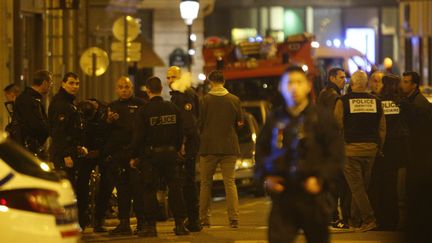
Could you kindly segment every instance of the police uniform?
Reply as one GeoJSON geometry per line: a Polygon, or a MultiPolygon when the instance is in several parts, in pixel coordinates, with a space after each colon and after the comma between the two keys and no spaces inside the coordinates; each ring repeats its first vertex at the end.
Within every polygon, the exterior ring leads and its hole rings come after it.
{"type": "MultiPolygon", "coordinates": [[[[106,160],[100,167],[102,177],[100,183],[100,196],[98,196],[96,204],[100,205],[95,212],[95,219],[99,221],[103,220],[108,207],[107,203],[111,196],[114,186],[117,190],[118,205],[120,225],[125,227],[120,227],[119,231],[127,233],[131,230],[129,223],[132,193],[131,172],[129,164],[130,156],[128,149],[133,134],[134,118],[138,109],[146,102],[140,98],[132,97],[125,100],[120,99],[113,102],[108,106],[111,111],[119,114],[119,118],[111,123],[107,125],[107,140],[104,153],[106,160]]],[[[116,234],[116,232],[109,232],[116,234]]]]}
{"type": "Polygon", "coordinates": [[[41,94],[32,88],[28,87],[17,97],[14,107],[13,119],[17,121],[19,132],[19,138],[15,138],[20,144],[34,154],[39,155],[42,151],[42,147],[49,135],[49,127],[47,115],[43,103],[43,98],[41,94]]]}
{"type": "MultiPolygon", "coordinates": [[[[92,172],[98,164],[101,168],[102,156],[102,150],[105,143],[106,135],[106,128],[105,124],[106,118],[106,109],[107,105],[97,101],[98,105],[97,109],[90,101],[86,100],[78,103],[78,109],[81,115],[83,126],[83,144],[88,150],[88,154],[83,158],[81,158],[78,168],[77,179],[77,200],[80,224],[82,229],[88,224],[88,213],[90,184],[89,182],[92,172]]],[[[103,220],[95,220],[94,231],[98,226],[100,231],[106,231],[106,229],[101,229],[103,225],[103,220]]],[[[97,200],[97,202],[94,206],[94,208],[104,207],[104,205],[108,204],[108,201],[97,200]]],[[[99,184],[101,188],[105,186],[99,184]]],[[[99,192],[97,196],[102,196],[99,192]]],[[[106,177],[105,175],[101,175],[101,177],[106,177]]]]}
{"type": "MultiPolygon", "coordinates": [[[[199,227],[199,209],[197,191],[195,178],[196,172],[196,157],[199,147],[199,139],[197,122],[199,114],[199,100],[197,95],[193,89],[189,88],[183,92],[175,91],[171,91],[171,101],[179,108],[183,121],[184,127],[183,131],[185,140],[184,143],[185,147],[184,174],[183,181],[184,179],[183,193],[186,206],[189,224],[191,226],[194,224],[199,227]]],[[[199,229],[195,229],[195,231],[199,231],[199,229]]],[[[191,230],[194,230],[190,227],[191,230]]]]}
{"type": "Polygon", "coordinates": [[[336,117],[343,128],[345,142],[346,158],[346,162],[344,166],[344,174],[352,194],[352,220],[351,225],[356,227],[360,226],[359,231],[366,231],[376,227],[376,221],[372,207],[371,207],[367,192],[369,185],[372,167],[377,153],[382,147],[385,137],[385,120],[380,99],[375,96],[365,92],[353,92],[343,96],[337,105],[335,113],[336,117]]]}
{"type": "Polygon", "coordinates": [[[402,110],[398,103],[391,99],[382,96],[382,107],[386,122],[386,137],[383,149],[384,156],[378,156],[375,161],[372,172],[369,193],[371,203],[381,230],[395,230],[398,224],[399,218],[399,212],[397,186],[398,168],[405,166],[408,160],[408,136],[409,132],[406,124],[402,118],[402,110]]]}
{"type": "Polygon", "coordinates": [[[80,115],[74,103],[75,97],[74,95],[70,94],[64,89],[60,88],[59,92],[54,96],[50,104],[48,112],[48,116],[51,132],[52,141],[50,149],[50,155],[56,169],[66,171],[67,174],[73,186],[75,187],[76,166],[78,165],[78,146],[82,145],[83,127],[81,121],[80,115]],[[65,166],[64,158],[70,156],[74,162],[74,165],[71,169],[65,166]]]}
{"type": "Polygon", "coordinates": [[[352,92],[342,97],[344,117],[344,135],[346,143],[372,143],[379,144],[379,124],[382,112],[381,101],[376,96],[366,93],[356,93],[352,92]]]}
{"type": "Polygon", "coordinates": [[[144,183],[141,187],[139,199],[144,203],[137,203],[146,206],[143,208],[147,226],[155,230],[155,224],[158,214],[158,202],[156,196],[156,192],[160,176],[166,181],[169,189],[169,205],[174,216],[176,225],[182,225],[186,216],[180,180],[178,173],[178,153],[181,147],[183,138],[183,122],[178,108],[172,103],[164,100],[159,96],[155,96],[146,104],[139,111],[136,117],[133,141],[131,147],[132,157],[140,159],[137,167],[140,172],[144,183]]]}
{"type": "Polygon", "coordinates": [[[309,242],[329,242],[328,225],[332,208],[331,202],[328,197],[328,185],[341,168],[344,156],[342,139],[338,132],[337,126],[331,114],[324,110],[317,110],[310,104],[297,116],[293,116],[283,108],[276,109],[269,116],[257,141],[256,161],[257,161],[255,173],[257,179],[263,180],[268,176],[281,176],[284,180],[284,192],[271,194],[272,206],[269,221],[269,243],[287,243],[294,242],[298,229],[302,228],[309,242]],[[306,179],[311,176],[316,177],[322,186],[322,191],[317,194],[310,194],[305,190],[303,185],[306,179]]]}

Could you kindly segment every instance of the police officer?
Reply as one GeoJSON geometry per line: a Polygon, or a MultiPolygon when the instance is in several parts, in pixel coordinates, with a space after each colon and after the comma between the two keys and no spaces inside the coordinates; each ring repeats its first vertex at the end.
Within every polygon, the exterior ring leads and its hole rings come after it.
{"type": "Polygon", "coordinates": [[[398,224],[399,216],[397,185],[398,168],[406,165],[408,158],[408,137],[409,133],[407,125],[403,119],[404,111],[400,107],[402,96],[399,86],[401,78],[391,74],[385,74],[373,87],[373,92],[381,98],[383,110],[386,121],[386,136],[383,148],[383,152],[385,156],[377,156],[372,171],[369,193],[371,204],[374,210],[380,230],[395,230],[398,224]]]}
{"type": "MultiPolygon", "coordinates": [[[[82,157],[87,155],[87,150],[83,145],[83,126],[80,115],[74,101],[79,90],[80,81],[78,75],[72,72],[67,72],[62,81],[62,85],[58,93],[53,98],[50,104],[48,115],[50,125],[52,141],[50,150],[51,158],[54,163],[55,169],[62,171],[65,171],[74,188],[77,195],[81,195],[83,193],[88,193],[88,191],[83,192],[82,188],[77,187],[76,180],[77,172],[80,166],[81,160],[82,157]]],[[[85,217],[87,217],[83,211],[79,211],[79,222],[82,230],[84,230],[86,223],[85,217]]]]}
{"type": "MultiPolygon", "coordinates": [[[[78,110],[81,116],[83,125],[83,144],[88,149],[88,153],[85,157],[81,158],[80,164],[78,165],[77,182],[77,188],[79,188],[77,196],[79,216],[81,224],[86,226],[88,223],[89,191],[90,179],[92,172],[97,165],[101,166],[102,155],[102,151],[104,147],[106,136],[106,127],[105,122],[107,114],[107,105],[95,99],[88,99],[78,103],[78,110]]],[[[103,221],[95,221],[94,232],[107,232],[103,227],[103,221]]],[[[95,208],[101,207],[101,203],[105,205],[109,202],[98,200],[98,204],[94,204],[95,208]]],[[[105,175],[100,176],[105,178],[105,175]]]]}
{"type": "Polygon", "coordinates": [[[27,150],[36,155],[41,156],[43,146],[49,135],[49,130],[48,119],[43,102],[43,96],[47,94],[50,90],[52,85],[52,74],[46,70],[39,70],[34,75],[31,87],[27,87],[15,100],[13,119],[17,122],[20,135],[20,138],[16,138],[27,150]]]}
{"type": "Polygon", "coordinates": [[[272,207],[269,219],[269,230],[268,235],[270,243],[287,243],[294,242],[298,229],[303,229],[308,242],[325,243],[329,242],[328,224],[330,219],[331,206],[326,198],[328,185],[341,168],[343,160],[343,143],[338,131],[336,123],[331,113],[326,110],[317,110],[308,98],[311,87],[302,69],[298,67],[289,67],[283,75],[279,87],[286,105],[276,109],[269,115],[257,142],[257,155],[256,176],[265,181],[266,188],[270,193],[272,201],[272,207]]]}
{"type": "Polygon", "coordinates": [[[187,229],[192,232],[199,232],[202,228],[199,221],[199,211],[197,191],[195,179],[196,171],[196,157],[199,146],[199,139],[197,123],[199,112],[199,100],[195,91],[191,87],[191,80],[183,77],[180,68],[176,66],[171,66],[167,72],[167,79],[168,85],[171,89],[171,100],[179,109],[183,120],[184,128],[184,137],[182,149],[182,154],[184,157],[184,179],[183,193],[185,202],[187,209],[188,219],[186,225],[187,229]]]}
{"type": "Polygon", "coordinates": [[[156,221],[158,213],[158,204],[156,196],[157,184],[161,176],[166,181],[169,191],[169,205],[176,221],[174,231],[176,235],[185,235],[189,233],[184,226],[184,221],[186,217],[180,180],[178,172],[178,157],[183,140],[183,133],[182,118],[179,110],[173,103],[165,101],[161,98],[162,87],[161,80],[157,77],[150,77],[146,83],[146,91],[150,99],[148,103],[142,107],[136,117],[133,141],[131,147],[132,155],[133,159],[130,162],[131,167],[140,171],[143,183],[139,198],[144,203],[137,203],[140,205],[146,205],[144,209],[146,222],[142,230],[138,230],[138,236],[147,237],[153,237],[157,236],[156,225],[156,221]]]}
{"type": "Polygon", "coordinates": [[[371,172],[376,155],[382,154],[382,150],[385,138],[386,130],[385,116],[382,110],[381,102],[376,96],[372,95],[367,92],[368,77],[364,71],[358,70],[352,76],[350,82],[352,88],[352,92],[345,95],[336,103],[335,116],[344,135],[346,155],[346,161],[343,171],[352,195],[352,226],[357,227],[360,232],[368,231],[377,227],[376,220],[367,193],[371,176],[371,172]]]}
{"type": "MultiPolygon", "coordinates": [[[[120,222],[118,226],[109,232],[112,235],[128,235],[132,233],[130,225],[130,213],[132,192],[131,173],[129,165],[130,155],[127,151],[129,145],[133,134],[133,125],[136,112],[146,101],[133,96],[133,86],[131,80],[126,77],[121,77],[117,80],[116,87],[116,92],[119,99],[108,105],[107,121],[107,141],[105,151],[107,159],[101,166],[100,196],[98,196],[96,204],[101,206],[96,208],[95,217],[96,222],[95,229],[96,232],[104,232],[103,223],[108,206],[107,203],[115,186],[117,190],[118,204],[118,215],[120,222]]],[[[136,212],[138,220],[138,227],[141,227],[142,218],[140,218],[140,212],[136,212]]]]}
{"type": "Polygon", "coordinates": [[[74,102],[79,89],[80,82],[77,73],[69,72],[64,75],[61,87],[58,92],[53,98],[50,104],[48,112],[48,116],[51,133],[52,141],[50,149],[50,155],[56,169],[59,170],[65,171],[74,188],[76,182],[75,178],[76,172],[75,167],[78,162],[78,157],[87,154],[86,148],[82,146],[82,125],[80,115],[74,102]]]}

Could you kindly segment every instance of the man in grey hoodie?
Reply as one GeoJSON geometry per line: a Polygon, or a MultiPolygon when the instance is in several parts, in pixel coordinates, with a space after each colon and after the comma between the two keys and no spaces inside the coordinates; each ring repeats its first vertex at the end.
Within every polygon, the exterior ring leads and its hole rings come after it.
{"type": "Polygon", "coordinates": [[[199,151],[200,159],[199,163],[201,180],[200,189],[200,219],[203,226],[210,226],[209,218],[211,198],[211,191],[214,173],[218,164],[221,168],[226,194],[228,216],[231,228],[238,228],[238,218],[239,214],[237,188],[235,182],[235,168],[236,160],[240,152],[238,139],[236,129],[243,124],[240,100],[237,96],[229,93],[224,87],[225,81],[222,72],[217,70],[211,72],[208,76],[211,85],[211,89],[208,94],[204,96],[200,108],[199,124],[201,142],[199,151]]]}

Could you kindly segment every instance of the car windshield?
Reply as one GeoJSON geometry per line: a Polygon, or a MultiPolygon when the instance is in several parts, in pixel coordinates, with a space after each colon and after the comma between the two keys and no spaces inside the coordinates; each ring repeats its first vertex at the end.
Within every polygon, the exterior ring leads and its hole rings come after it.
{"type": "Polygon", "coordinates": [[[268,101],[273,104],[276,104],[281,101],[279,99],[281,98],[278,91],[278,87],[280,76],[274,77],[265,77],[230,80],[226,80],[225,86],[229,92],[234,94],[239,97],[241,101],[262,100],[268,101]]]}
{"type": "Polygon", "coordinates": [[[19,173],[35,177],[42,179],[53,181],[60,181],[59,177],[55,173],[43,170],[47,165],[42,162],[19,146],[14,143],[10,141],[5,141],[2,143],[0,143],[0,161],[4,162],[14,170],[19,173]]]}

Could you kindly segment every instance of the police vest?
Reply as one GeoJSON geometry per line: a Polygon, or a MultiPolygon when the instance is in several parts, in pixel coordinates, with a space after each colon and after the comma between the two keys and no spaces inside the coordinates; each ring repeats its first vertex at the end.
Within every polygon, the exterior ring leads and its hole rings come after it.
{"type": "Polygon", "coordinates": [[[345,141],[348,143],[377,143],[379,138],[379,124],[382,111],[381,101],[374,96],[367,93],[354,93],[354,92],[346,95],[341,98],[343,103],[344,113],[344,131],[345,141]]]}

